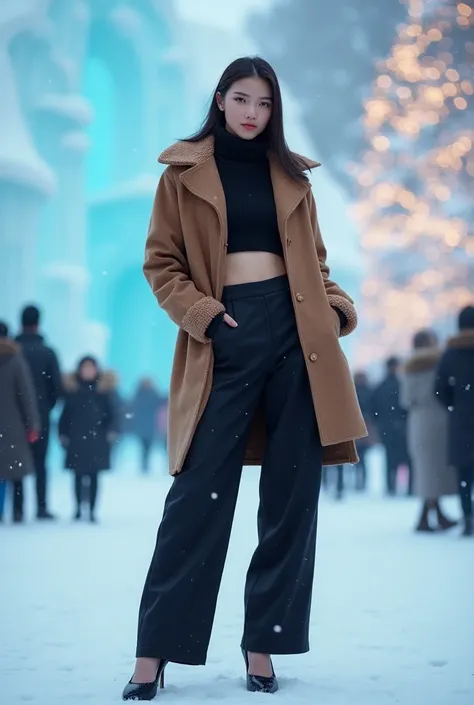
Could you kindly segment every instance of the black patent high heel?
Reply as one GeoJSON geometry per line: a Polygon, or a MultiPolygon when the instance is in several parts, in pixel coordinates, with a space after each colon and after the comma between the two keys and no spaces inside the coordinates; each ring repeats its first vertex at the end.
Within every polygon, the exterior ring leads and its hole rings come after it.
{"type": "Polygon", "coordinates": [[[165,659],[160,659],[158,665],[156,676],[154,681],[149,683],[133,683],[132,678],[123,690],[122,699],[125,700],[150,701],[156,696],[159,684],[160,689],[164,689],[164,671],[169,661],[165,659]]]}
{"type": "Polygon", "coordinates": [[[279,689],[278,681],[273,668],[273,664],[271,662],[272,668],[272,676],[268,677],[248,674],[249,664],[247,651],[241,648],[242,653],[246,666],[246,672],[247,690],[251,692],[274,693],[279,689]]]}

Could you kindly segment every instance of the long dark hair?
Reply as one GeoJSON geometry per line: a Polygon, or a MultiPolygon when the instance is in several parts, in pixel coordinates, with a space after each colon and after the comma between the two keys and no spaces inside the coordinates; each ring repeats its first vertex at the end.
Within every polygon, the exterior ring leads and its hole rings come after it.
{"type": "Polygon", "coordinates": [[[220,93],[223,98],[235,82],[242,79],[252,77],[258,77],[268,82],[272,90],[272,112],[270,120],[263,134],[268,137],[269,147],[277,156],[283,169],[289,177],[297,181],[309,181],[305,171],[307,167],[303,159],[299,158],[290,151],[284,135],[282,98],[279,82],[275,72],[271,65],[263,59],[258,56],[254,57],[243,57],[235,60],[224,71],[212,95],[208,113],[199,131],[184,141],[195,142],[202,140],[212,134],[217,126],[225,126],[225,113],[219,109],[216,100],[216,94],[220,93]]]}

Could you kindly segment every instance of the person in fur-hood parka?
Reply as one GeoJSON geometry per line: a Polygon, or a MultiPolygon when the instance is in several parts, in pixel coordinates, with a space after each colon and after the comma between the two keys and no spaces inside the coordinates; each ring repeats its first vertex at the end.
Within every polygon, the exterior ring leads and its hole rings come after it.
{"type": "Polygon", "coordinates": [[[413,463],[414,483],[414,492],[422,501],[422,509],[416,531],[429,532],[439,529],[447,530],[457,523],[447,518],[442,511],[440,500],[443,496],[456,494],[457,488],[455,474],[448,464],[448,413],[437,401],[434,390],[434,383],[437,365],[441,355],[437,337],[432,330],[421,330],[416,333],[413,340],[413,353],[405,363],[401,379],[401,405],[408,411],[407,434],[408,449],[413,463]]]}
{"type": "Polygon", "coordinates": [[[111,469],[111,446],[117,437],[118,429],[118,415],[114,398],[116,386],[116,376],[111,372],[102,372],[94,358],[88,356],[81,360],[75,373],[64,376],[65,403],[59,422],[59,432],[61,443],[66,450],[65,466],[76,474],[75,489],[77,505],[76,518],[80,518],[84,486],[89,483],[91,490],[89,494],[91,516],[93,519],[97,487],[97,476],[100,471],[111,469]]]}

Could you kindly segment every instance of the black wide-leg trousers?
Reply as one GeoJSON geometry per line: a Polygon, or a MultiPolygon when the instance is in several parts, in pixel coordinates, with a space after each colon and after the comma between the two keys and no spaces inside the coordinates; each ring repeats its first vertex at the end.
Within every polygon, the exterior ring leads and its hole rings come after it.
{"type": "Polygon", "coordinates": [[[241,645],[248,651],[275,654],[295,654],[307,651],[315,552],[318,500],[320,491],[322,451],[305,361],[299,340],[287,277],[279,277],[267,281],[224,287],[223,301],[227,311],[239,324],[233,329],[223,322],[213,337],[214,359],[213,384],[209,399],[197,428],[181,473],[175,476],[166,500],[155,549],[145,584],[139,614],[137,657],[168,658],[174,662],[198,665],[205,664],[219,589],[229,542],[250,423],[258,404],[263,402],[267,429],[267,443],[260,476],[260,503],[258,513],[258,544],[248,570],[245,588],[245,619],[241,645]]]}

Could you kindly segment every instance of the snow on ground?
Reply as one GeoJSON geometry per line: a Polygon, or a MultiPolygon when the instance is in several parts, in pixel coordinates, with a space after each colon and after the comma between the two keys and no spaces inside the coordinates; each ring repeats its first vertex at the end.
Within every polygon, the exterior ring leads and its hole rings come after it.
{"type": "MultiPolygon", "coordinates": [[[[270,697],[282,705],[473,705],[474,696],[474,542],[459,538],[457,530],[448,535],[418,536],[411,532],[418,504],[413,500],[350,496],[341,504],[324,495],[321,502],[318,551],[312,619],[312,651],[302,656],[281,656],[273,658],[281,687],[275,696],[250,694],[245,690],[243,662],[239,650],[245,570],[256,542],[257,469],[245,469],[207,667],[168,666],[166,690],[158,694],[157,702],[192,705],[223,700],[229,705],[258,702],[270,697]]],[[[69,476],[55,474],[53,505],[63,516],[59,525],[0,526],[0,676],[2,705],[111,705],[120,701],[121,690],[132,671],[138,602],[170,478],[156,469],[151,477],[139,476],[127,460],[128,467],[106,477],[100,510],[101,525],[73,524],[69,476]]],[[[456,500],[446,502],[452,515],[459,513],[456,500]]]]}

